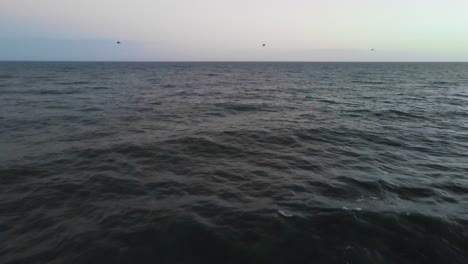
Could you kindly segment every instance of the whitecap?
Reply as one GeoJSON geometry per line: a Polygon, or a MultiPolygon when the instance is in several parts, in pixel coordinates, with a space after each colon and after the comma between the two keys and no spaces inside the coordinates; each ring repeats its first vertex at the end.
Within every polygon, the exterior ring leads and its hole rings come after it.
{"type": "Polygon", "coordinates": [[[286,211],[280,210],[277,211],[281,216],[286,217],[288,218],[293,216],[293,214],[286,211]]]}

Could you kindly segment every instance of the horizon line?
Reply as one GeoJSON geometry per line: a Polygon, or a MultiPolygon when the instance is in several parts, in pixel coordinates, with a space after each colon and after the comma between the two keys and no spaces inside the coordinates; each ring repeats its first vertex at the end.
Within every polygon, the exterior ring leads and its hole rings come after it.
{"type": "Polygon", "coordinates": [[[261,60],[257,61],[253,60],[1,60],[0,58],[0,62],[97,62],[95,63],[104,62],[115,62],[117,63],[122,62],[139,63],[143,62],[154,63],[260,63],[264,62],[265,63],[468,63],[468,61],[451,61],[447,60],[421,61],[368,61],[364,60],[360,61],[320,61],[308,61],[290,60],[292,61],[284,60],[261,60]]]}

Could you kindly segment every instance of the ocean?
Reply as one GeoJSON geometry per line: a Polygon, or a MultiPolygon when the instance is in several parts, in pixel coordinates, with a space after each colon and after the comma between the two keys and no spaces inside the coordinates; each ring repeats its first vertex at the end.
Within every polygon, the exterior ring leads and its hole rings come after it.
{"type": "Polygon", "coordinates": [[[367,263],[468,263],[468,63],[355,63],[203,62],[0,62],[0,263],[308,263],[362,264],[367,263]]]}

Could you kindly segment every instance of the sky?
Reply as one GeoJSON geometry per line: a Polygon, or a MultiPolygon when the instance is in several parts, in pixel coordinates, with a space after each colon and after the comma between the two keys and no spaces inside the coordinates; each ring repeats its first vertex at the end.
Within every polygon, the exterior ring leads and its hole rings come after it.
{"type": "Polygon", "coordinates": [[[468,61],[468,0],[268,0],[59,0],[0,0],[0,60],[88,60],[123,61],[127,60],[146,61],[351,61],[468,61]]]}

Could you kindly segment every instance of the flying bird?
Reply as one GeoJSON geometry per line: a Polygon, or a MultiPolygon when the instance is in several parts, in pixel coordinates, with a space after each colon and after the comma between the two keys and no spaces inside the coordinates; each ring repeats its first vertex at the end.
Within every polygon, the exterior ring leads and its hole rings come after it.
{"type": "Polygon", "coordinates": [[[121,42],[119,41],[117,41],[117,44],[121,44],[121,42]]]}
{"type": "Polygon", "coordinates": [[[261,45],[264,47],[267,45],[265,44],[261,45]]]}
{"type": "Polygon", "coordinates": [[[376,49],[372,48],[371,51],[374,51],[376,49]]]}

